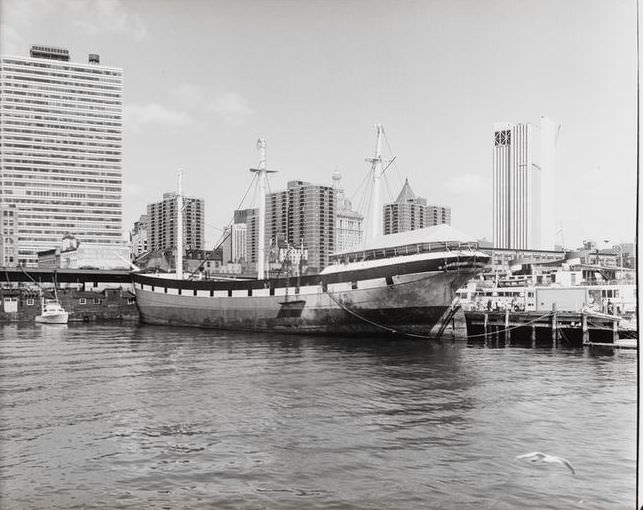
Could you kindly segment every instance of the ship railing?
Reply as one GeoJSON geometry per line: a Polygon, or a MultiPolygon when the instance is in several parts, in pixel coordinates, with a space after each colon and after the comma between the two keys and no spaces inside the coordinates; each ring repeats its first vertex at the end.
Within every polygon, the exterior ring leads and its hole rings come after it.
{"type": "Polygon", "coordinates": [[[473,251],[478,249],[478,243],[472,242],[449,241],[442,242],[417,243],[393,247],[365,250],[338,254],[329,256],[331,263],[345,263],[374,260],[425,253],[445,251],[462,251],[464,250],[473,251]]]}

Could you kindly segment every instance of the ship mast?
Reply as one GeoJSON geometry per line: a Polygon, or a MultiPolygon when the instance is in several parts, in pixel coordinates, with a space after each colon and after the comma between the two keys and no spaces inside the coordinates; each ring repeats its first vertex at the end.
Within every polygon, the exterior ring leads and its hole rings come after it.
{"type": "Polygon", "coordinates": [[[267,170],[266,166],[267,156],[267,144],[266,139],[261,138],[257,140],[257,149],[259,153],[259,161],[258,168],[251,168],[250,171],[258,174],[259,202],[258,212],[259,220],[258,230],[259,230],[257,266],[258,277],[259,281],[265,278],[265,212],[266,188],[267,173],[274,173],[277,171],[267,170]]]}
{"type": "Polygon", "coordinates": [[[177,173],[177,194],[176,198],[177,212],[177,231],[176,254],[176,276],[177,280],[183,279],[183,213],[182,178],[182,170],[179,169],[177,173]]]}
{"type": "Polygon", "coordinates": [[[384,129],[382,124],[376,124],[377,136],[375,152],[373,158],[366,158],[367,162],[371,163],[371,175],[373,186],[372,191],[370,217],[370,238],[374,238],[380,235],[381,219],[380,194],[380,179],[383,173],[382,168],[382,158],[381,154],[382,144],[382,140],[384,129]]]}

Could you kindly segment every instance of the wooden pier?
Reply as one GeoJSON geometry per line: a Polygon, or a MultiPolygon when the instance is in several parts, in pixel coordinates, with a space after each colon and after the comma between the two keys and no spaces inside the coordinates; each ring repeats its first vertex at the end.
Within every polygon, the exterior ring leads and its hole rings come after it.
{"type": "Polygon", "coordinates": [[[576,347],[585,345],[589,346],[596,345],[614,347],[635,348],[637,342],[632,340],[632,332],[619,330],[619,317],[587,312],[578,312],[558,311],[554,308],[551,312],[533,311],[466,311],[465,316],[468,338],[473,340],[488,341],[501,341],[508,345],[512,343],[521,344],[563,346],[576,347]]]}

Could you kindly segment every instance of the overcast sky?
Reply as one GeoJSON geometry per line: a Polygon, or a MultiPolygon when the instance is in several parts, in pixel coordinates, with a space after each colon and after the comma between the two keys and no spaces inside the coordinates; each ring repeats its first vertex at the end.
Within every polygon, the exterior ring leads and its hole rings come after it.
{"type": "Polygon", "coordinates": [[[320,1],[100,0],[1,0],[0,52],[26,56],[32,43],[68,47],[73,61],[86,62],[88,53],[100,53],[102,64],[124,68],[124,225],[125,232],[152,201],[175,188],[176,170],[183,167],[185,193],[206,200],[206,238],[211,246],[241,200],[252,178],[247,169],[257,164],[256,139],[260,136],[268,139],[268,166],[280,172],[271,176],[271,190],[283,189],[294,178],[330,185],[332,172],[339,169],[348,195],[360,203],[358,189],[369,166],[363,160],[373,152],[376,122],[383,122],[395,161],[383,199],[394,198],[407,176],[415,193],[452,208],[452,225],[474,236],[491,238],[493,124],[498,121],[537,122],[542,114],[562,123],[558,144],[556,188],[545,193],[543,206],[555,208],[567,247],[575,247],[585,239],[633,242],[635,230],[636,166],[636,0],[336,0],[320,1]]]}

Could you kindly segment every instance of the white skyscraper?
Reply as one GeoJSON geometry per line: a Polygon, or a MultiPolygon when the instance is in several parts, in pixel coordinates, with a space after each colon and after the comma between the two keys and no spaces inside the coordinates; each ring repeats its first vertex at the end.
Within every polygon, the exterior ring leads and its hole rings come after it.
{"type": "Polygon", "coordinates": [[[64,234],[71,233],[82,243],[109,245],[122,245],[122,69],[99,65],[99,56],[91,53],[86,64],[71,62],[68,50],[41,46],[32,46],[29,57],[0,56],[0,187],[0,206],[15,206],[17,211],[17,263],[32,265],[37,264],[37,252],[58,246],[64,234]]]}
{"type": "Polygon", "coordinates": [[[523,249],[541,249],[541,176],[539,127],[528,123],[505,123],[494,124],[493,181],[493,236],[494,246],[498,248],[523,249]]]}

